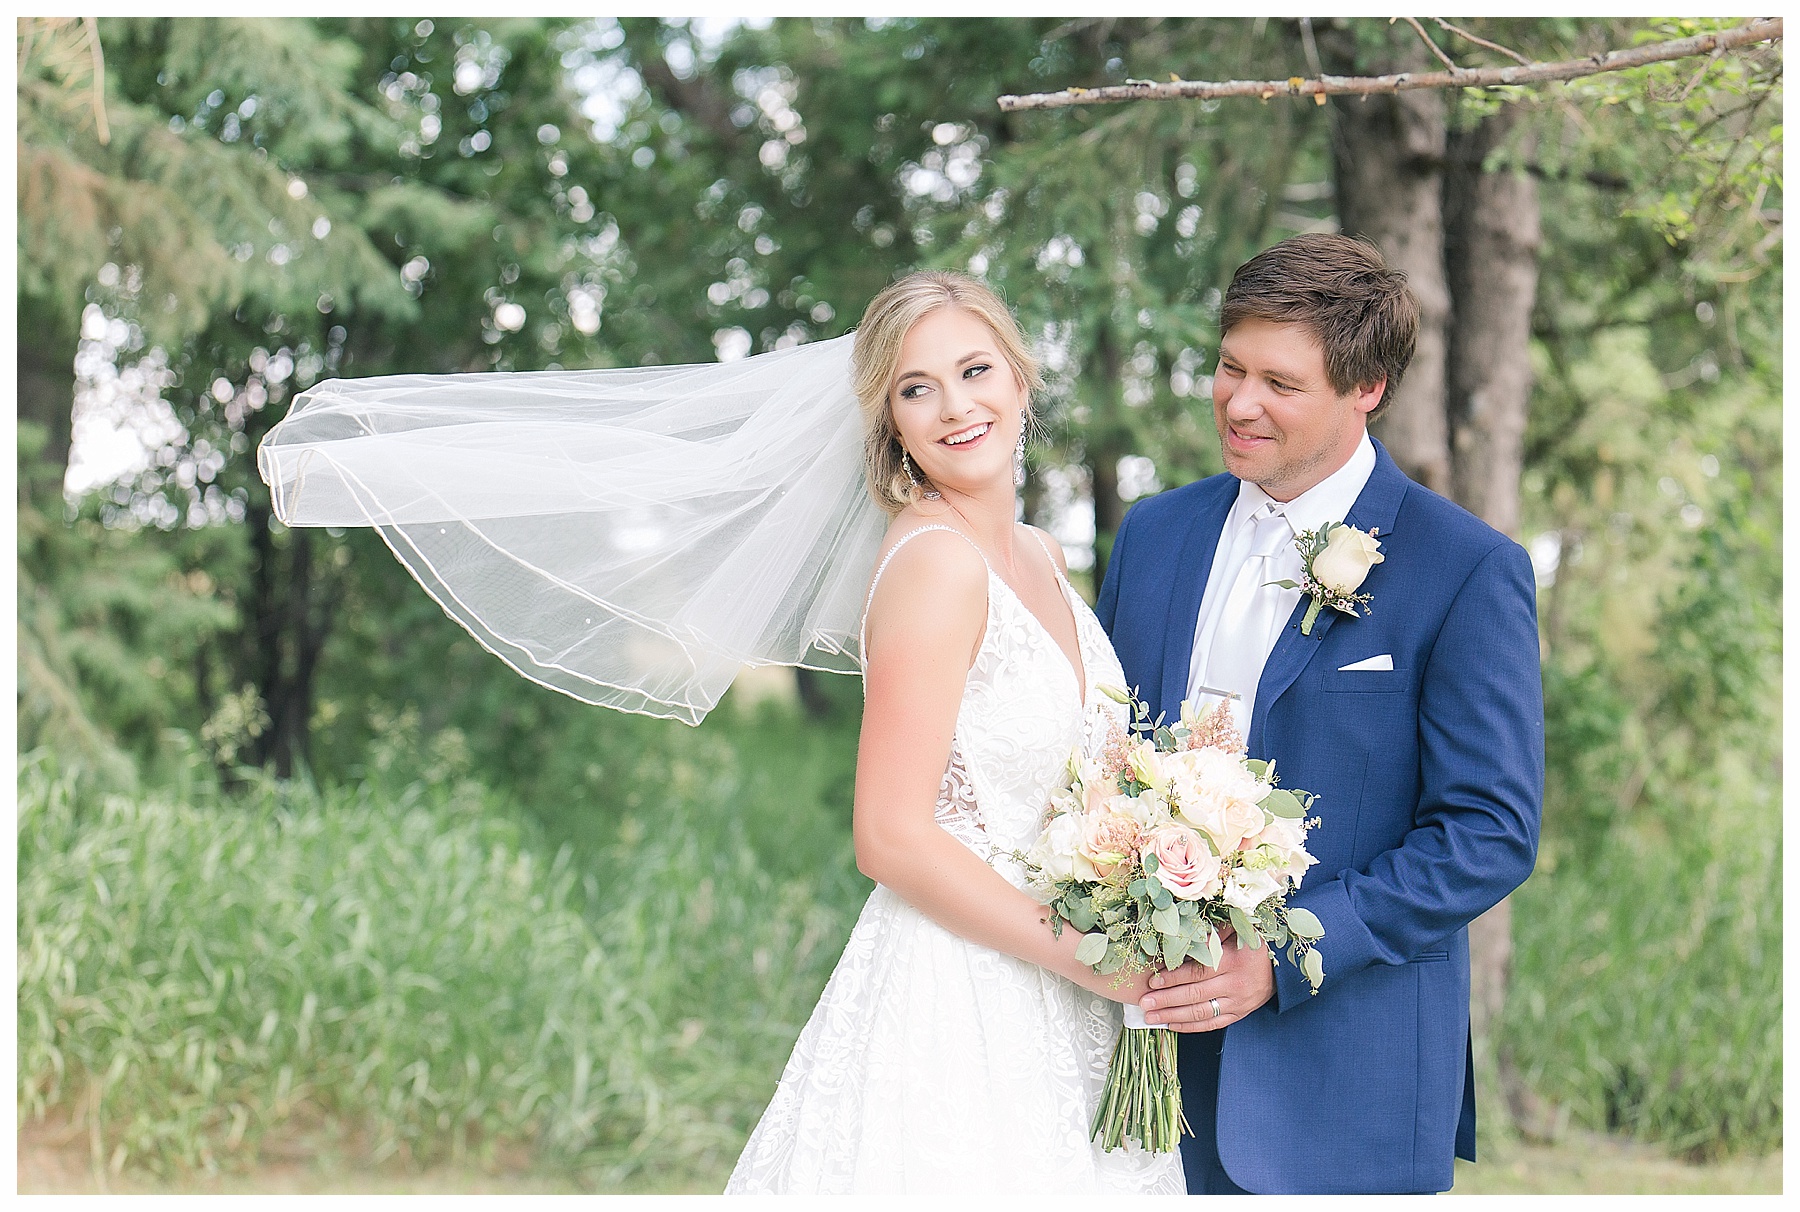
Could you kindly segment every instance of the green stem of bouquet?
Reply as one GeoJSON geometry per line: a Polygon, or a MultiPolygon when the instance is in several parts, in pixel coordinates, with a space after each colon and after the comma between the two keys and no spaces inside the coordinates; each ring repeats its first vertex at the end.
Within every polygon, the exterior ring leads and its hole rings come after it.
{"type": "Polygon", "coordinates": [[[1182,1111],[1177,1062],[1177,1036],[1173,1030],[1122,1030],[1111,1061],[1103,1093],[1090,1134],[1107,1152],[1119,1149],[1128,1138],[1149,1151],[1166,1153],[1176,1150],[1181,1134],[1193,1134],[1182,1111]]]}

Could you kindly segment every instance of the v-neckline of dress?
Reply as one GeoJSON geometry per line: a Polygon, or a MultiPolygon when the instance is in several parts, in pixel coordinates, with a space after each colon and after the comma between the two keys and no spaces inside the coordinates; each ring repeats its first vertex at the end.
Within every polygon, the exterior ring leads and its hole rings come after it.
{"type": "Polygon", "coordinates": [[[1090,689],[1085,650],[1082,640],[1079,616],[1075,609],[1075,603],[1068,598],[1072,590],[1052,561],[1052,571],[1070,614],[1076,643],[1076,660],[1072,660],[1048,626],[1024,601],[1017,591],[998,572],[990,562],[988,569],[990,576],[1010,594],[1021,610],[1031,620],[1061,659],[1065,667],[1076,682],[1078,712],[1085,713],[1090,689]]]}

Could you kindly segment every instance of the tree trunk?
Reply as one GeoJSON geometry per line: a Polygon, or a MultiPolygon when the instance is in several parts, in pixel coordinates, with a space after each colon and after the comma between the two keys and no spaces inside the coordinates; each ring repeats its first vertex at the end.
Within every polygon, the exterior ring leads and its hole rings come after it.
{"type": "Polygon", "coordinates": [[[255,559],[243,633],[246,645],[240,668],[248,672],[269,719],[266,727],[248,748],[253,765],[272,765],[278,777],[288,778],[305,763],[313,704],[315,674],[330,628],[337,594],[328,577],[320,578],[313,557],[318,536],[305,529],[288,530],[285,542],[277,542],[272,515],[266,502],[253,501],[245,515],[255,559]]]}
{"type": "Polygon", "coordinates": [[[1122,380],[1122,360],[1110,321],[1103,321],[1096,335],[1093,368],[1085,377],[1096,386],[1086,441],[1095,526],[1093,583],[1096,595],[1103,581],[1113,539],[1123,519],[1126,506],[1119,493],[1118,461],[1131,452],[1128,435],[1122,432],[1117,413],[1122,380]]]}
{"type": "MultiPolygon", "coordinates": [[[[1442,176],[1446,142],[1446,98],[1434,89],[1392,95],[1332,99],[1332,160],[1337,209],[1343,232],[1368,238],[1379,247],[1389,267],[1404,273],[1421,311],[1416,355],[1375,429],[1402,470],[1425,486],[1446,495],[1452,490],[1445,393],[1450,297],[1443,262],[1442,176]]],[[[1328,71],[1349,74],[1422,68],[1423,47],[1397,46],[1390,61],[1375,63],[1358,59],[1349,29],[1332,29],[1319,43],[1328,71]]]]}
{"type": "MultiPolygon", "coordinates": [[[[1509,132],[1517,111],[1509,106],[1450,138],[1445,183],[1445,263],[1455,305],[1450,334],[1448,413],[1452,434],[1454,498],[1500,531],[1517,538],[1520,525],[1520,480],[1531,379],[1529,339],[1536,284],[1540,235],[1537,184],[1531,175],[1511,168],[1486,172],[1482,164],[1509,132]]],[[[1471,924],[1471,1027],[1477,1039],[1491,1049],[1492,1032],[1504,1007],[1512,957],[1511,900],[1505,899],[1471,924]]],[[[1523,1085],[1505,1053],[1492,1052],[1517,1122],[1523,1085]]]]}
{"type": "Polygon", "coordinates": [[[1537,254],[1540,242],[1538,193],[1535,179],[1521,170],[1483,171],[1482,164],[1514,123],[1512,106],[1452,137],[1446,181],[1446,269],[1455,302],[1448,381],[1448,411],[1452,434],[1454,499],[1497,529],[1517,538],[1520,522],[1519,488],[1531,375],[1529,337],[1537,277],[1537,254]]]}
{"type": "Polygon", "coordinates": [[[33,317],[42,305],[22,298],[18,322],[17,413],[20,420],[41,426],[49,436],[38,458],[65,471],[71,447],[74,386],[73,359],[76,340],[57,325],[33,317]]]}

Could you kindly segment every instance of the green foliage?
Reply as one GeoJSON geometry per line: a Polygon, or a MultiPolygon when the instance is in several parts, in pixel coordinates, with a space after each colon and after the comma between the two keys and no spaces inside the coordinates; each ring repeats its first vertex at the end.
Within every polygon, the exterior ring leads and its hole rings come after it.
{"type": "Polygon", "coordinates": [[[619,819],[614,839],[589,854],[556,849],[477,784],[451,775],[401,784],[379,775],[355,790],[317,791],[302,783],[257,780],[243,794],[222,796],[193,768],[187,791],[102,796],[37,754],[21,773],[20,1111],[85,1107],[113,1164],[214,1167],[247,1161],[265,1136],[322,1114],[365,1127],[371,1162],[399,1153],[422,1163],[520,1142],[606,1186],[646,1168],[714,1174],[735,1156],[823,982],[867,885],[853,872],[843,825],[810,843],[802,876],[776,876],[758,852],[795,841],[769,823],[808,810],[787,789],[737,785],[715,764],[699,784],[677,770],[660,795],[619,819]]]}
{"type": "Polygon", "coordinates": [[[232,619],[213,596],[214,578],[227,573],[228,563],[217,558],[227,536],[214,532],[190,533],[168,544],[145,544],[134,535],[102,527],[91,507],[65,519],[59,484],[37,456],[44,435],[39,427],[24,422],[19,427],[20,497],[18,516],[19,737],[23,748],[52,745],[102,772],[111,786],[131,785],[138,763],[154,776],[166,729],[206,720],[212,706],[194,696],[191,672],[232,619]]]}
{"type": "Polygon", "coordinates": [[[1501,1031],[1502,1042],[1534,1091],[1566,1107],[1579,1124],[1663,1143],[1696,1159],[1780,1149],[1782,1140],[1782,862],[1775,822],[1779,796],[1772,788],[1716,787],[1683,828],[1654,832],[1617,830],[1587,862],[1544,869],[1517,894],[1513,982],[1501,1031]],[[1740,796],[1757,811],[1727,816],[1725,807],[1740,796]]]}

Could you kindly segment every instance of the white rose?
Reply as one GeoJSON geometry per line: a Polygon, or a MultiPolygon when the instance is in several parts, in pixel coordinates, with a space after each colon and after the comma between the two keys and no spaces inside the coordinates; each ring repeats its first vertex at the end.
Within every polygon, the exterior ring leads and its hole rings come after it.
{"type": "Polygon", "coordinates": [[[1042,870],[1041,880],[1046,884],[1062,879],[1074,878],[1088,880],[1097,878],[1094,867],[1081,852],[1083,835],[1081,814],[1067,813],[1051,820],[1026,856],[1042,870]]]}
{"type": "Polygon", "coordinates": [[[1232,870],[1223,890],[1223,898],[1227,904],[1251,914],[1264,901],[1281,890],[1281,881],[1274,871],[1263,869],[1253,869],[1239,867],[1232,870]]]}
{"type": "Polygon", "coordinates": [[[1352,595],[1365,580],[1372,566],[1384,561],[1378,541],[1371,535],[1346,525],[1334,525],[1329,530],[1325,548],[1316,555],[1312,562],[1313,577],[1335,594],[1352,595]]]}
{"type": "Polygon", "coordinates": [[[1259,835],[1249,840],[1249,846],[1264,847],[1272,871],[1289,879],[1297,886],[1307,869],[1318,861],[1305,850],[1305,832],[1299,821],[1291,818],[1272,817],[1259,835]]]}

